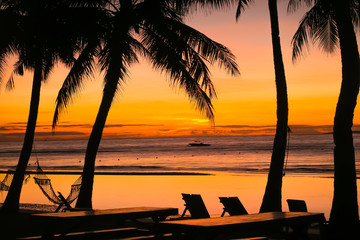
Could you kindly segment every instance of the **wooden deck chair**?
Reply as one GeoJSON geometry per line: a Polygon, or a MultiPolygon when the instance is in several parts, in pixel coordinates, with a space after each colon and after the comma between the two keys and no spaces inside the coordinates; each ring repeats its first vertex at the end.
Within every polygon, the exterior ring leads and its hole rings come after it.
{"type": "MultiPolygon", "coordinates": [[[[304,200],[290,199],[285,200],[287,201],[288,207],[290,212],[308,212],[307,206],[305,201],[304,200]]],[[[319,224],[317,223],[313,223],[306,227],[304,227],[300,233],[301,234],[305,236],[307,236],[309,229],[314,229],[319,228],[319,224]]],[[[286,231],[289,231],[289,229],[286,229],[286,231]]]]}
{"type": "Polygon", "coordinates": [[[288,207],[290,212],[308,212],[306,202],[303,200],[287,199],[288,207]]]}
{"type": "Polygon", "coordinates": [[[221,216],[222,217],[224,216],[226,212],[231,216],[248,214],[248,213],[238,198],[239,197],[219,197],[221,203],[223,204],[224,208],[223,208],[224,210],[221,216]]]}
{"type": "Polygon", "coordinates": [[[182,195],[185,202],[185,207],[184,211],[181,216],[182,219],[184,217],[186,212],[189,211],[192,218],[210,218],[210,216],[205,205],[201,196],[202,195],[196,194],[185,194],[183,193],[182,195]]]}

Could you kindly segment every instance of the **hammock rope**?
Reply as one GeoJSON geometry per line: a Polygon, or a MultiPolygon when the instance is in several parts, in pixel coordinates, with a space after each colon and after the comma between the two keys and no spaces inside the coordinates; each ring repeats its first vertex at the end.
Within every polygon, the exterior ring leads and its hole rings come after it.
{"type": "MultiPolygon", "coordinates": [[[[58,196],[55,192],[52,186],[51,181],[44,172],[37,161],[37,167],[38,165],[34,178],[35,182],[39,187],[45,196],[53,203],[58,205],[63,204],[63,202],[58,196]]],[[[71,185],[71,189],[66,201],[70,204],[76,200],[79,194],[81,183],[82,178],[81,176],[71,185]]]]}
{"type": "Polygon", "coordinates": [[[0,191],[8,191],[10,187],[11,182],[13,178],[13,174],[14,175],[9,169],[8,171],[4,178],[0,183],[0,191]]]}
{"type": "MultiPolygon", "coordinates": [[[[8,170],[4,178],[0,183],[0,191],[9,191],[10,186],[14,176],[14,171],[12,170],[8,170]]],[[[24,177],[24,181],[25,185],[27,183],[30,176],[30,175],[26,173],[24,177]]]]}
{"type": "Polygon", "coordinates": [[[289,156],[290,144],[290,135],[292,132],[289,126],[287,128],[287,140],[286,153],[286,157],[284,166],[283,171],[283,176],[285,176],[285,173],[287,169],[288,160],[289,156]]]}

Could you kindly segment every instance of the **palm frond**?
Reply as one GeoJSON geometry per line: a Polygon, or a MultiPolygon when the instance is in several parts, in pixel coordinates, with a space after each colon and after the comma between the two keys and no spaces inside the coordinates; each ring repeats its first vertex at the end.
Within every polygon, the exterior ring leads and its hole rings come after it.
{"type": "Polygon", "coordinates": [[[56,101],[56,106],[53,121],[52,127],[55,128],[57,123],[59,119],[59,116],[62,110],[65,109],[72,100],[74,94],[78,92],[81,88],[83,84],[85,78],[93,76],[94,64],[95,66],[94,58],[97,54],[97,43],[89,43],[84,49],[81,53],[71,69],[70,69],[69,73],[64,81],[62,86],[58,94],[56,101]]]}
{"type": "Polygon", "coordinates": [[[14,38],[18,33],[19,29],[18,24],[20,17],[10,9],[6,8],[7,3],[3,3],[2,7],[4,7],[0,9],[0,28],[2,31],[2,35],[0,39],[0,83],[2,80],[3,75],[6,65],[6,60],[8,56],[14,53],[13,49],[15,42],[14,38]]]}
{"type": "Polygon", "coordinates": [[[6,84],[5,88],[7,91],[11,91],[11,90],[15,89],[15,86],[13,74],[12,73],[8,80],[6,84]]]}
{"type": "Polygon", "coordinates": [[[338,36],[337,24],[333,17],[330,14],[320,22],[316,32],[314,32],[314,36],[317,41],[318,41],[320,46],[323,48],[325,52],[332,53],[334,52],[336,48],[339,41],[338,36]]]}
{"type": "Polygon", "coordinates": [[[200,112],[205,113],[206,117],[213,122],[214,118],[213,108],[210,97],[206,94],[199,84],[198,80],[193,77],[189,70],[190,66],[189,66],[187,61],[182,58],[183,54],[182,52],[179,52],[170,45],[159,36],[153,32],[148,32],[152,30],[147,29],[147,34],[144,34],[142,40],[143,45],[147,48],[149,53],[147,57],[148,57],[153,64],[154,68],[162,71],[168,74],[172,80],[171,83],[174,85],[178,85],[178,87],[184,89],[190,100],[200,112]]]}
{"type": "Polygon", "coordinates": [[[238,19],[242,13],[246,8],[247,7],[251,4],[254,4],[254,1],[252,0],[239,0],[236,12],[236,20],[238,20],[238,19]]]}
{"type": "Polygon", "coordinates": [[[309,28],[307,20],[309,20],[308,19],[305,15],[301,21],[297,30],[293,37],[291,42],[292,48],[292,59],[294,63],[302,54],[304,46],[306,46],[308,49],[309,44],[308,43],[308,34],[309,28]]]}
{"type": "Polygon", "coordinates": [[[15,89],[15,87],[14,76],[17,75],[23,76],[24,72],[24,67],[23,62],[22,62],[18,60],[14,65],[14,70],[12,71],[8,80],[5,87],[7,91],[10,91],[15,89]]]}
{"type": "Polygon", "coordinates": [[[109,83],[115,86],[118,90],[122,90],[122,85],[128,75],[128,70],[131,65],[138,62],[138,58],[136,52],[137,49],[139,49],[138,43],[132,36],[127,33],[122,33],[114,38],[120,40],[111,40],[102,50],[99,55],[100,55],[99,59],[101,70],[106,72],[104,80],[106,85],[108,81],[118,81],[115,83],[109,83]],[[117,72],[114,73],[112,69],[117,69],[117,72]],[[108,70],[111,69],[111,71],[108,70]]]}
{"type": "Polygon", "coordinates": [[[6,66],[6,61],[8,54],[6,50],[2,50],[4,51],[0,51],[0,85],[2,82],[3,78],[4,70],[6,66]]]}
{"type": "Polygon", "coordinates": [[[294,62],[302,53],[304,46],[308,46],[309,39],[311,39],[315,42],[317,42],[322,49],[327,52],[332,53],[335,49],[338,43],[338,36],[336,22],[332,11],[330,7],[323,2],[319,0],[304,16],[300,22],[299,26],[291,42],[293,50],[292,58],[294,62]]]}
{"type": "Polygon", "coordinates": [[[353,24],[355,29],[360,30],[360,1],[356,0],[354,1],[350,1],[350,10],[353,24]]]}
{"type": "Polygon", "coordinates": [[[210,99],[211,99],[217,96],[216,91],[211,79],[211,75],[209,70],[206,64],[200,56],[193,49],[189,48],[188,51],[191,56],[187,61],[187,63],[189,66],[189,72],[197,82],[201,82],[201,88],[209,95],[210,99]]]}
{"type": "Polygon", "coordinates": [[[185,41],[203,57],[211,63],[218,62],[220,68],[223,68],[228,71],[229,74],[236,76],[240,74],[237,63],[236,64],[235,57],[228,48],[221,44],[214,41],[208,37],[204,34],[189,26],[185,24],[173,21],[171,23],[173,29],[177,30],[179,37],[185,41]]]}
{"type": "Polygon", "coordinates": [[[55,63],[57,60],[57,56],[53,55],[55,54],[50,54],[50,56],[44,57],[43,61],[42,62],[42,81],[45,82],[46,82],[53,68],[55,63]]]}
{"type": "Polygon", "coordinates": [[[309,7],[311,6],[319,0],[289,0],[287,10],[288,13],[294,13],[297,9],[303,5],[305,5],[309,7]]]}
{"type": "Polygon", "coordinates": [[[177,0],[179,6],[185,6],[196,9],[200,7],[200,8],[209,7],[216,9],[220,9],[225,7],[229,7],[237,3],[237,0],[194,0],[196,1],[190,0],[177,0]]]}

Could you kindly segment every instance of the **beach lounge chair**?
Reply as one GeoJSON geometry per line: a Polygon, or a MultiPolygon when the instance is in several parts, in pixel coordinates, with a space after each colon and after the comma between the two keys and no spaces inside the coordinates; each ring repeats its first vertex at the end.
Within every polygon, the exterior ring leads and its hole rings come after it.
{"type": "Polygon", "coordinates": [[[191,218],[210,218],[210,216],[205,205],[201,196],[202,195],[196,194],[186,194],[182,193],[183,199],[185,202],[185,207],[184,211],[181,216],[181,218],[184,218],[186,212],[189,211],[191,216],[191,218]]]}
{"type": "Polygon", "coordinates": [[[307,208],[306,202],[303,200],[287,199],[288,207],[290,212],[306,212],[308,211],[307,208]]]}
{"type": "Polygon", "coordinates": [[[226,212],[231,216],[248,214],[248,213],[238,198],[239,197],[219,197],[221,203],[223,204],[224,208],[223,208],[224,210],[221,216],[222,217],[224,216],[226,212]]]}
{"type": "MultiPolygon", "coordinates": [[[[287,199],[288,207],[290,212],[308,212],[307,206],[305,201],[303,200],[291,199],[287,199]]],[[[301,234],[307,235],[309,231],[309,229],[319,229],[319,225],[318,223],[314,223],[302,229],[303,233],[301,234]]],[[[289,231],[288,228],[287,231],[289,231]]],[[[325,224],[327,223],[326,221],[325,224]]]]}

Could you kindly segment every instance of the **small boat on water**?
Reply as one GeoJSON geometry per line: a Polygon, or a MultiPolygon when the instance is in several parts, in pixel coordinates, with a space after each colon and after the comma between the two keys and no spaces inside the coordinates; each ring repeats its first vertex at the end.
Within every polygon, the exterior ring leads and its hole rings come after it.
{"type": "Polygon", "coordinates": [[[197,141],[192,142],[194,143],[189,143],[189,146],[197,146],[201,147],[205,146],[209,146],[212,144],[201,143],[203,142],[197,141]]]}

